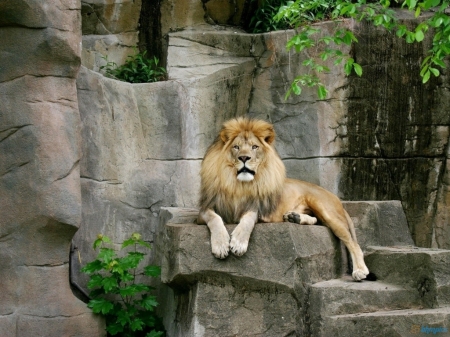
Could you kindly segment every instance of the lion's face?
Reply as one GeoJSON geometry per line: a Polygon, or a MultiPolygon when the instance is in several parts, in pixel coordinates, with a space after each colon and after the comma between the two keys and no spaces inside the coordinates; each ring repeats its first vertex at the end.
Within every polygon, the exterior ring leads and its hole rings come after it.
{"type": "Polygon", "coordinates": [[[274,147],[275,133],[273,125],[264,121],[245,118],[237,118],[227,121],[224,125],[215,141],[209,148],[202,163],[201,173],[201,191],[200,208],[204,210],[213,209],[222,217],[223,221],[231,223],[237,223],[242,215],[250,210],[257,211],[262,217],[272,213],[278,202],[285,184],[285,167],[274,147]]]}
{"type": "Polygon", "coordinates": [[[241,134],[234,139],[230,147],[230,152],[236,172],[236,178],[240,181],[247,182],[252,181],[257,173],[259,165],[264,159],[265,154],[264,151],[264,146],[256,136],[252,133],[247,133],[247,135],[241,134]]]}

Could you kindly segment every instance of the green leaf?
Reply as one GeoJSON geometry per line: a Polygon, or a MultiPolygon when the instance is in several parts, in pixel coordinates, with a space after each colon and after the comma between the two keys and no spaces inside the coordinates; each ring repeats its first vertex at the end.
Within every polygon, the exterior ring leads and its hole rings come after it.
{"type": "MultiPolygon", "coordinates": [[[[94,242],[93,247],[95,251],[103,242],[102,239],[96,239],[94,242]]],[[[101,67],[100,69],[102,69],[101,67]]]]}
{"type": "Polygon", "coordinates": [[[319,99],[323,100],[324,99],[326,98],[328,92],[324,86],[322,85],[318,85],[318,93],[317,91],[319,99]]]}
{"type": "Polygon", "coordinates": [[[134,284],[127,286],[120,289],[119,290],[120,295],[125,296],[131,296],[143,291],[149,291],[150,289],[150,287],[142,284],[134,284]]]}
{"type": "Polygon", "coordinates": [[[355,63],[353,63],[353,67],[356,74],[360,77],[362,76],[362,68],[359,64],[355,63]]]}
{"type": "Polygon", "coordinates": [[[300,95],[302,90],[298,85],[297,83],[293,83],[291,87],[291,88],[295,95],[300,95]]]}
{"type": "Polygon", "coordinates": [[[97,287],[101,287],[102,285],[103,277],[99,274],[95,274],[91,276],[89,281],[88,282],[87,287],[88,285],[88,289],[92,289],[97,287]]]}
{"type": "Polygon", "coordinates": [[[131,237],[130,239],[128,239],[123,242],[121,247],[122,249],[135,244],[135,239],[134,241],[131,237]]]}
{"type": "Polygon", "coordinates": [[[422,83],[424,83],[428,82],[428,81],[430,78],[431,73],[429,70],[425,72],[423,77],[422,79],[422,83]]]}
{"type": "Polygon", "coordinates": [[[118,284],[117,279],[113,276],[109,277],[107,277],[103,278],[102,283],[101,281],[102,286],[107,293],[112,291],[112,290],[118,286],[118,284]]]}
{"type": "Polygon", "coordinates": [[[106,328],[106,329],[109,334],[114,336],[115,335],[121,332],[123,332],[124,328],[119,322],[114,322],[116,323],[108,324],[106,328]]]}
{"type": "Polygon", "coordinates": [[[421,10],[420,6],[419,8],[418,6],[415,11],[415,14],[414,14],[416,18],[420,16],[421,10]]]}
{"type": "Polygon", "coordinates": [[[344,71],[347,76],[349,76],[351,73],[353,66],[354,61],[353,58],[349,58],[348,60],[347,58],[347,61],[344,66],[344,71]]]}
{"type": "Polygon", "coordinates": [[[84,273],[89,274],[90,274],[94,273],[103,269],[103,263],[99,260],[95,260],[89,263],[87,265],[80,270],[84,273]]]}
{"type": "Polygon", "coordinates": [[[154,330],[146,334],[146,337],[159,337],[163,336],[163,332],[159,331],[156,331],[154,330]]]}
{"type": "Polygon", "coordinates": [[[138,244],[141,246],[145,247],[149,249],[151,249],[151,245],[146,242],[142,240],[138,240],[137,243],[138,244]]]}
{"type": "Polygon", "coordinates": [[[433,58],[433,63],[440,66],[440,67],[445,68],[446,68],[446,64],[441,60],[439,59],[433,58]]]}
{"type": "Polygon", "coordinates": [[[418,30],[415,34],[415,39],[419,42],[421,42],[424,38],[424,34],[422,30],[418,30]]]}
{"type": "Polygon", "coordinates": [[[157,305],[158,307],[158,303],[155,296],[144,296],[139,303],[144,309],[152,311],[157,305]]]}
{"type": "Polygon", "coordinates": [[[161,267],[154,265],[149,265],[144,268],[144,274],[148,276],[154,277],[158,277],[161,273],[161,267]]]}
{"type": "Polygon", "coordinates": [[[123,270],[132,269],[136,268],[143,259],[145,255],[145,254],[138,252],[129,252],[128,255],[123,258],[119,260],[120,264],[123,269],[123,270]]]}
{"type": "Polygon", "coordinates": [[[135,319],[131,321],[130,327],[132,331],[141,331],[143,328],[144,323],[141,319],[137,318],[135,318],[135,319]]]}
{"type": "Polygon", "coordinates": [[[92,309],[94,313],[100,313],[104,315],[108,314],[114,307],[113,303],[105,299],[94,299],[89,301],[88,306],[88,307],[92,309]]]}
{"type": "Polygon", "coordinates": [[[104,263],[109,264],[112,260],[113,258],[116,254],[114,250],[110,248],[100,248],[100,251],[98,255],[98,259],[102,260],[104,263]]]}
{"type": "Polygon", "coordinates": [[[440,74],[439,70],[435,68],[431,68],[431,66],[429,69],[432,74],[436,77],[438,77],[440,74]]]}
{"type": "Polygon", "coordinates": [[[126,326],[125,325],[130,323],[131,322],[131,318],[129,313],[127,310],[122,308],[116,313],[117,317],[116,321],[122,326],[126,326]]]}
{"type": "Polygon", "coordinates": [[[129,271],[124,271],[122,275],[121,273],[120,279],[122,282],[126,282],[133,281],[135,279],[134,275],[128,272],[129,271]]]}

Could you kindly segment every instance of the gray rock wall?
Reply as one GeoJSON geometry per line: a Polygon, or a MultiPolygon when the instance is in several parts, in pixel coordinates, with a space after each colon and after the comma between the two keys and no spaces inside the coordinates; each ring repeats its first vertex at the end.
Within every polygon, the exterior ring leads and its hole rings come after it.
{"type": "Polygon", "coordinates": [[[40,1],[7,0],[0,3],[0,53],[1,57],[0,88],[0,317],[0,335],[6,337],[21,336],[104,336],[104,324],[100,318],[93,315],[86,305],[73,295],[69,282],[69,249],[71,240],[81,221],[80,159],[81,155],[80,118],[77,101],[76,78],[80,62],[80,4],[76,1],[54,1],[51,7],[40,1]]]}
{"type": "MultiPolygon", "coordinates": [[[[225,120],[243,114],[268,120],[274,123],[278,136],[276,145],[286,165],[289,176],[317,183],[339,195],[343,200],[400,200],[406,211],[409,228],[417,245],[446,248],[448,244],[446,196],[444,159],[448,141],[445,102],[446,75],[424,87],[411,65],[425,53],[425,47],[405,45],[387,34],[364,25],[354,26],[361,43],[352,50],[353,56],[366,69],[362,78],[344,76],[342,69],[330,66],[333,72],[320,76],[330,93],[328,100],[318,101],[315,90],[306,88],[302,96],[293,96],[286,101],[284,95],[295,75],[305,71],[300,64],[306,55],[286,51],[285,43],[295,32],[287,31],[256,35],[246,34],[236,28],[200,25],[200,20],[192,28],[170,33],[167,64],[170,80],[163,83],[133,85],[106,78],[83,67],[77,83],[82,123],[83,153],[81,168],[83,204],[83,226],[76,236],[77,247],[87,261],[94,256],[89,246],[97,233],[108,233],[118,243],[133,231],[139,231],[152,242],[160,206],[195,207],[198,196],[198,171],[202,156],[225,120]],[[372,34],[377,39],[376,45],[370,43],[372,34]],[[434,228],[435,219],[441,219],[434,228]],[[387,72],[389,66],[396,71],[387,72]]],[[[336,28],[333,23],[322,24],[322,31],[329,32],[336,28]]],[[[178,13],[175,4],[170,15],[178,13]]],[[[342,52],[350,52],[349,47],[342,47],[342,52]]]]}
{"type": "MultiPolygon", "coordinates": [[[[345,200],[401,200],[406,213],[410,230],[417,246],[448,248],[450,240],[448,222],[449,217],[448,198],[448,155],[449,133],[448,95],[449,81],[448,72],[444,69],[441,76],[423,85],[419,76],[420,61],[426,54],[429,43],[414,45],[407,44],[392,34],[365,24],[354,25],[354,30],[359,42],[352,47],[352,56],[364,67],[361,79],[355,75],[346,77],[336,69],[320,78],[330,90],[329,99],[318,103],[313,92],[307,91],[301,96],[284,101],[283,95],[295,75],[301,72],[300,62],[306,55],[300,57],[284,52],[284,45],[289,37],[288,33],[280,32],[265,35],[266,48],[273,52],[266,58],[261,58],[255,77],[248,115],[264,118],[273,122],[278,135],[278,149],[286,164],[290,176],[314,182],[331,190],[345,200]]],[[[416,21],[399,12],[407,24],[411,25],[416,21]]]]}

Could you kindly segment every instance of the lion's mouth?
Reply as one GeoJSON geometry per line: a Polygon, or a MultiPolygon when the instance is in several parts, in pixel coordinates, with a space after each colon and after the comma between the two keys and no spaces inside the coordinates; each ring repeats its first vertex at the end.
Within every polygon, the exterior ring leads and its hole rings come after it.
{"type": "Polygon", "coordinates": [[[253,180],[255,175],[255,171],[252,170],[244,166],[244,167],[240,169],[237,173],[237,179],[241,181],[251,181],[253,180]]]}
{"type": "Polygon", "coordinates": [[[244,167],[240,169],[237,173],[238,175],[242,173],[248,173],[254,176],[255,175],[255,171],[251,170],[248,168],[244,166],[244,167]]]}

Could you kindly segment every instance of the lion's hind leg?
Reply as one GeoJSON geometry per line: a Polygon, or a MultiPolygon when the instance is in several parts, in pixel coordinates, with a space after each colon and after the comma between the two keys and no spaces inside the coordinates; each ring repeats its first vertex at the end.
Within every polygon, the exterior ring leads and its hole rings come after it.
{"type": "Polygon", "coordinates": [[[315,225],[317,222],[317,218],[310,216],[310,215],[294,211],[289,211],[283,215],[283,220],[287,222],[298,223],[296,224],[305,225],[315,225]]]}
{"type": "Polygon", "coordinates": [[[333,232],[344,244],[348,250],[350,254],[352,262],[352,276],[355,281],[359,281],[365,279],[369,273],[369,271],[364,261],[363,253],[359,245],[356,240],[352,236],[350,228],[353,224],[349,224],[348,221],[351,221],[350,217],[345,217],[345,210],[341,209],[343,214],[340,215],[338,211],[332,212],[325,212],[322,215],[325,223],[333,232]]]}

